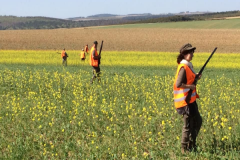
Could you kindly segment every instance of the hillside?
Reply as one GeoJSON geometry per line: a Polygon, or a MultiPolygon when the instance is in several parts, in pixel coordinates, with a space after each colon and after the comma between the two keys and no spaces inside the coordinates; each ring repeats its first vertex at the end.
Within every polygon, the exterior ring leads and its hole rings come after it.
{"type": "Polygon", "coordinates": [[[119,28],[159,28],[186,29],[240,29],[240,17],[229,17],[229,18],[222,19],[224,18],[218,19],[208,20],[190,21],[169,22],[155,23],[139,23],[133,24],[115,25],[107,26],[99,27],[97,27],[102,29],[119,28]]]}
{"type": "Polygon", "coordinates": [[[68,18],[69,20],[78,21],[95,20],[113,20],[111,19],[120,20],[126,20],[130,21],[129,23],[136,21],[151,19],[156,18],[165,17],[169,17],[174,15],[176,14],[159,14],[155,15],[148,13],[145,13],[141,14],[135,14],[121,15],[105,14],[100,14],[84,17],[78,17],[72,18],[68,18]]]}
{"type": "Polygon", "coordinates": [[[52,18],[44,17],[25,17],[7,16],[0,16],[0,30],[9,30],[28,29],[47,29],[66,28],[77,28],[81,27],[98,26],[109,25],[126,23],[128,21],[126,20],[113,20],[115,19],[109,20],[96,20],[76,21],[61,19],[52,18]]]}
{"type": "Polygon", "coordinates": [[[221,19],[226,19],[226,17],[236,17],[240,16],[240,11],[229,11],[227,12],[217,12],[213,13],[197,14],[180,14],[169,17],[164,17],[151,19],[143,20],[135,22],[133,23],[152,23],[167,22],[171,22],[188,21],[195,21],[204,20],[221,19]]]}
{"type": "Polygon", "coordinates": [[[240,17],[240,11],[230,11],[228,12],[219,12],[215,13],[203,12],[184,13],[174,14],[165,14],[153,15],[149,13],[140,14],[118,15],[108,14],[104,14],[94,15],[86,17],[80,17],[65,19],[60,19],[44,17],[27,17],[5,16],[0,16],[0,30],[7,30],[30,29],[46,29],[69,28],[77,28],[81,27],[100,26],[123,24],[151,23],[173,22],[194,21],[200,21],[220,19],[226,19],[226,17],[240,17]]]}

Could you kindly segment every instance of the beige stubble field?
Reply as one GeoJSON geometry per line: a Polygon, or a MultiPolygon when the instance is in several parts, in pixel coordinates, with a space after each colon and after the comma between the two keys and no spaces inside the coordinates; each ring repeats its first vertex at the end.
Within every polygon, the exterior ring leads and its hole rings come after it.
{"type": "Polygon", "coordinates": [[[112,29],[82,28],[80,29],[64,29],[42,30],[14,30],[0,31],[0,49],[7,50],[61,50],[62,48],[66,48],[66,50],[80,50],[87,44],[91,45],[94,40],[98,40],[99,41],[104,40],[104,50],[111,51],[158,51],[177,52],[182,45],[186,43],[190,43],[197,47],[197,52],[210,52],[216,47],[218,47],[218,53],[240,53],[240,30],[235,29],[230,30],[226,29],[170,29],[148,28],[132,28],[124,29],[126,28],[112,29]]]}

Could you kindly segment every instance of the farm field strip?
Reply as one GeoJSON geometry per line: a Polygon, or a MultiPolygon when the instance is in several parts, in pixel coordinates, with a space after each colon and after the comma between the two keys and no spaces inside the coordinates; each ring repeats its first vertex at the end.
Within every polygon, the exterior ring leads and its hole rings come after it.
{"type": "Polygon", "coordinates": [[[184,44],[189,43],[197,47],[197,52],[211,52],[216,47],[218,47],[218,53],[240,53],[240,29],[177,29],[155,28],[120,28],[98,29],[91,29],[66,29],[44,30],[14,30],[0,31],[0,36],[3,37],[0,41],[1,49],[6,50],[60,50],[64,48],[67,50],[82,50],[87,43],[91,47],[94,40],[98,40],[99,42],[104,39],[104,45],[103,50],[108,51],[138,51],[173,52],[178,52],[180,47],[184,44]]]}
{"type": "MultiPolygon", "coordinates": [[[[176,67],[176,58],[178,54],[177,52],[145,52],[123,51],[102,51],[102,60],[103,62],[102,66],[149,66],[176,67]]],[[[61,55],[59,50],[57,54],[57,52],[53,50],[44,50],[40,51],[28,50],[17,51],[11,50],[2,50],[0,54],[1,58],[0,63],[7,64],[28,64],[39,65],[43,64],[50,65],[61,65],[61,55]]],[[[236,53],[235,54],[231,53],[225,54],[221,53],[217,53],[218,49],[211,60],[211,63],[208,64],[208,68],[230,68],[235,69],[240,68],[240,54],[236,53]]],[[[80,66],[89,66],[89,54],[86,54],[86,61],[81,61],[79,55],[81,51],[71,50],[67,52],[69,56],[67,61],[69,66],[79,65],[80,66]]],[[[201,53],[195,52],[193,61],[194,67],[198,68],[202,66],[209,57],[211,53],[201,53]]]]}

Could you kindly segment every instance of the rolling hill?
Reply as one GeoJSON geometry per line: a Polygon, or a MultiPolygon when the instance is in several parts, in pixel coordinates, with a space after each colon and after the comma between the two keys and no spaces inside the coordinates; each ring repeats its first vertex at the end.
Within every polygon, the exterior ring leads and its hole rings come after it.
{"type": "MultiPolygon", "coordinates": [[[[227,12],[222,12],[210,13],[200,12],[172,14],[165,14],[153,15],[149,13],[140,14],[118,15],[108,14],[104,14],[94,15],[86,17],[78,17],[66,19],[61,19],[45,17],[27,17],[5,16],[0,16],[0,30],[8,30],[31,29],[46,29],[69,28],[77,28],[81,27],[100,26],[112,25],[125,24],[143,24],[156,23],[157,26],[159,24],[157,23],[173,22],[196,21],[217,20],[222,19],[226,19],[226,17],[240,17],[240,11],[231,11],[227,12]]],[[[184,26],[186,23],[183,24],[179,26],[184,26]]],[[[163,26],[166,25],[168,26],[168,24],[163,24],[163,26]]],[[[170,27],[173,25],[171,23],[170,27]]]]}

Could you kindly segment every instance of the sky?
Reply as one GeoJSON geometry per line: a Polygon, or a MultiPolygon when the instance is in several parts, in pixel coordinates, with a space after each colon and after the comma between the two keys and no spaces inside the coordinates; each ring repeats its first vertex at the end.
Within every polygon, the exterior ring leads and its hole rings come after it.
{"type": "Polygon", "coordinates": [[[114,14],[118,15],[137,14],[146,13],[157,14],[176,13],[188,11],[191,12],[201,11],[218,12],[227,11],[240,10],[240,0],[84,0],[22,0],[0,0],[1,3],[0,8],[0,15],[4,15],[23,16],[21,17],[30,16],[40,16],[65,19],[66,18],[81,17],[85,17],[98,14],[114,14]]]}

